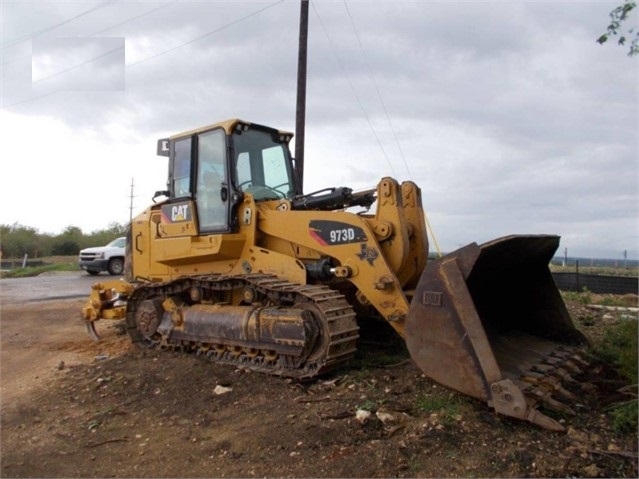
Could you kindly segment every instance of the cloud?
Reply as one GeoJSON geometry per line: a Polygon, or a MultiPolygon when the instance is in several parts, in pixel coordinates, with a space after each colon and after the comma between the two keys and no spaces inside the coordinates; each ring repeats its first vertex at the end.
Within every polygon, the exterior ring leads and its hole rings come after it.
{"type": "Polygon", "coordinates": [[[124,38],[109,38],[56,37],[48,38],[34,39],[32,50],[32,93],[37,96],[59,91],[113,91],[124,90],[125,81],[124,68],[125,53],[124,38]]]}
{"type": "MultiPolygon", "coordinates": [[[[384,2],[312,2],[310,7],[306,123],[306,191],[329,186],[372,187],[385,174],[420,184],[430,222],[444,249],[516,232],[561,233],[563,245],[584,255],[617,255],[627,249],[637,256],[637,58],[628,58],[624,49],[595,43],[617,2],[384,2]]],[[[25,161],[11,171],[20,176],[29,160],[32,169],[46,153],[29,149],[31,157],[26,159],[17,138],[54,138],[56,163],[65,171],[84,165],[84,171],[102,171],[111,191],[83,191],[84,204],[103,204],[105,195],[116,197],[121,218],[127,218],[131,177],[135,177],[140,209],[165,182],[166,161],[154,158],[156,138],[234,117],[293,131],[295,123],[299,2],[254,2],[178,1],[174,2],[94,2],[3,3],[2,70],[3,142],[25,161]],[[124,44],[125,57],[114,52],[113,64],[87,63],[87,72],[73,68],[73,84],[62,73],[49,79],[62,82],[57,93],[44,88],[45,78],[60,70],[46,70],[42,51],[61,45],[60,55],[70,54],[69,37],[82,44],[75,61],[81,62],[124,44]],[[117,162],[120,175],[107,174],[105,164],[117,162]]],[[[78,210],[73,218],[81,225],[95,218],[95,212],[78,210]]],[[[21,221],[32,226],[43,219],[41,211],[32,211],[21,221]]],[[[0,223],[15,221],[17,217],[3,210],[0,223]]],[[[20,192],[7,189],[0,198],[3,203],[20,192]]],[[[67,219],[60,217],[54,222],[62,230],[67,219]]]]}

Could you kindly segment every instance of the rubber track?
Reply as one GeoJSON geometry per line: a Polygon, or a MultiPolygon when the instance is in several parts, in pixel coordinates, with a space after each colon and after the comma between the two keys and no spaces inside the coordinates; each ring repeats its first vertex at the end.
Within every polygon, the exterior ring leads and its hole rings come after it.
{"type": "Polygon", "coordinates": [[[146,348],[158,347],[193,352],[199,355],[204,355],[216,363],[233,365],[239,368],[245,368],[273,375],[291,377],[302,379],[320,375],[341,366],[354,356],[359,335],[355,312],[342,294],[323,285],[301,285],[282,280],[273,275],[259,274],[248,274],[236,276],[216,275],[206,275],[181,278],[169,282],[144,284],[136,288],[128,299],[126,319],[127,331],[133,343],[146,348]],[[328,333],[329,339],[321,355],[313,354],[313,360],[293,368],[294,361],[279,355],[276,360],[266,361],[262,355],[251,357],[245,354],[235,355],[227,351],[221,354],[215,353],[214,347],[220,345],[219,341],[208,343],[185,341],[172,341],[170,337],[155,341],[150,340],[142,335],[136,326],[135,315],[138,304],[148,299],[166,298],[168,296],[182,296],[187,298],[190,288],[197,287],[205,291],[230,291],[234,289],[241,289],[249,285],[261,296],[268,299],[271,304],[294,307],[301,303],[312,303],[321,314],[322,334],[328,333]]]}

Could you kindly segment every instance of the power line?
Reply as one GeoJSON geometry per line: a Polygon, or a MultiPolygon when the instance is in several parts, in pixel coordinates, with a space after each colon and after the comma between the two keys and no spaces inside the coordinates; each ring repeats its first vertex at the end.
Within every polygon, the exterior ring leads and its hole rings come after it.
{"type": "Polygon", "coordinates": [[[412,179],[412,175],[408,164],[406,160],[397,135],[388,112],[384,101],[377,83],[373,74],[372,69],[359,35],[346,0],[343,1],[350,21],[361,50],[368,70],[376,91],[379,98],[385,115],[398,148],[401,157],[408,173],[409,178],[412,179]]]}
{"type": "Polygon", "coordinates": [[[168,6],[176,2],[178,0],[172,0],[165,3],[146,12],[130,18],[124,21],[112,26],[94,33],[90,36],[95,36],[123,25],[148,15],[168,6]]]}
{"type": "MultiPolygon", "coordinates": [[[[111,50],[102,54],[97,57],[92,58],[82,63],[58,72],[48,76],[35,81],[32,81],[32,85],[37,83],[78,68],[84,65],[92,62],[96,60],[104,57],[116,51],[125,49],[121,46],[111,50]]],[[[59,92],[60,90],[56,90],[51,92],[50,92],[34,97],[5,106],[4,105],[0,106],[0,109],[8,108],[31,102],[39,99],[44,98],[59,92]]]]}
{"type": "Polygon", "coordinates": [[[311,4],[320,24],[320,25],[328,39],[331,48],[351,88],[374,137],[388,164],[394,177],[396,176],[393,166],[374,128],[358,94],[343,64],[325,27],[313,2],[311,4]]]}
{"type": "MultiPolygon", "coordinates": [[[[126,68],[137,65],[141,63],[157,57],[164,54],[169,53],[177,49],[205,38],[213,34],[217,33],[258,14],[280,3],[284,2],[284,0],[279,0],[275,2],[229,23],[210,31],[205,34],[164,51],[157,53],[133,63],[124,66],[126,68]]],[[[0,107],[0,109],[9,108],[40,99],[57,92],[51,92],[46,94],[14,103],[10,105],[0,107]]],[[[79,65],[70,68],[64,71],[70,70],[95,60],[115,50],[112,51],[95,58],[90,59],[79,65]]],[[[59,72],[49,77],[54,76],[64,72],[59,72]]],[[[42,82],[43,79],[37,80],[42,82]]],[[[109,0],[112,2],[117,0],[109,0]]]]}
{"type": "Polygon", "coordinates": [[[106,52],[96,57],[94,57],[81,63],[68,68],[57,72],[32,82],[32,85],[59,75],[73,70],[104,57],[112,53],[120,50],[124,50],[124,46],[120,46],[106,52]]]}
{"type": "Polygon", "coordinates": [[[126,65],[127,67],[131,67],[168,53],[182,47],[196,42],[202,39],[226,29],[275,6],[285,1],[286,0],[278,0],[278,1],[238,19],[224,25],[195,38],[183,43],[164,51],[152,55],[132,63],[126,65]]]}
{"type": "MultiPolygon", "coordinates": [[[[138,19],[148,15],[168,6],[172,4],[176,3],[177,0],[172,0],[168,2],[143,13],[130,18],[126,20],[111,26],[105,29],[93,33],[87,36],[89,37],[93,37],[138,19]]],[[[20,61],[30,59],[33,57],[26,54],[26,56],[21,57],[2,63],[2,67],[3,66],[20,61]]],[[[79,37],[84,39],[84,36],[79,37]]]]}
{"type": "MultiPolygon", "coordinates": [[[[30,98],[5,106],[4,105],[0,106],[0,110],[7,108],[9,108],[34,101],[50,96],[56,93],[58,93],[63,90],[55,90],[39,96],[30,98]]],[[[2,100],[0,97],[0,104],[2,100]]]]}
{"type": "Polygon", "coordinates": [[[2,43],[2,47],[8,47],[26,40],[32,39],[37,37],[43,34],[60,26],[68,23],[78,18],[82,17],[99,9],[107,6],[118,1],[119,0],[107,0],[107,1],[80,14],[58,23],[33,33],[27,35],[23,37],[12,40],[2,43]]]}
{"type": "MultiPolygon", "coordinates": [[[[410,179],[412,180],[412,175],[408,164],[404,155],[397,135],[392,123],[377,83],[373,74],[364,48],[358,33],[350,11],[347,4],[346,0],[344,0],[344,4],[364,58],[365,62],[379,98],[384,112],[392,132],[403,162],[405,166],[410,179]]],[[[427,230],[430,234],[436,249],[439,257],[443,256],[442,255],[438,242],[427,215],[424,210],[424,218],[427,226],[427,230]]]]}

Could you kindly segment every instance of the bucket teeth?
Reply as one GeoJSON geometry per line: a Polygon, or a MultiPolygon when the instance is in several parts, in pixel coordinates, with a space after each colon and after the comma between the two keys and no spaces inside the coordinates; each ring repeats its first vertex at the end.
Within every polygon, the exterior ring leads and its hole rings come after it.
{"type": "Polygon", "coordinates": [[[86,321],[86,325],[87,333],[88,331],[90,337],[96,341],[98,341],[101,339],[99,334],[95,326],[95,322],[93,321],[86,321]]]}
{"type": "Polygon", "coordinates": [[[554,367],[549,365],[541,364],[535,364],[532,369],[533,371],[555,376],[561,380],[573,384],[579,384],[564,368],[560,367],[554,367]]]}
{"type": "Polygon", "coordinates": [[[565,431],[565,428],[558,422],[535,409],[531,408],[528,412],[526,419],[532,423],[537,425],[545,429],[552,431],[561,432],[565,431]]]}
{"type": "Polygon", "coordinates": [[[555,392],[567,399],[575,401],[578,399],[574,394],[564,388],[561,383],[557,378],[551,376],[541,375],[533,373],[529,373],[528,375],[522,375],[519,379],[537,386],[549,392],[555,392]]]}
{"type": "Polygon", "coordinates": [[[561,346],[561,347],[553,352],[553,355],[570,360],[575,363],[580,367],[585,369],[591,365],[581,357],[580,353],[582,350],[578,348],[569,348],[565,346],[561,346]]]}
{"type": "Polygon", "coordinates": [[[576,413],[568,406],[556,400],[548,393],[541,390],[537,388],[532,388],[530,392],[532,394],[536,397],[540,399],[541,403],[546,407],[551,410],[562,413],[574,416],[576,413]]]}
{"type": "Polygon", "coordinates": [[[552,397],[552,395],[546,390],[524,379],[521,379],[515,382],[523,392],[530,407],[534,409],[538,408],[540,406],[553,411],[573,416],[576,415],[575,411],[569,406],[552,397]]]}
{"type": "Polygon", "coordinates": [[[574,387],[580,383],[573,376],[580,374],[589,364],[578,355],[579,349],[555,343],[535,337],[522,334],[512,334],[499,336],[492,338],[491,344],[502,374],[510,378],[518,384],[532,409],[543,408],[569,415],[575,415],[575,411],[567,403],[572,404],[578,401],[578,397],[565,387],[570,384],[574,387]]]}
{"type": "Polygon", "coordinates": [[[584,372],[573,362],[569,359],[564,359],[556,357],[548,356],[544,359],[544,363],[554,366],[559,367],[563,367],[569,370],[575,374],[580,374],[584,372]]]}

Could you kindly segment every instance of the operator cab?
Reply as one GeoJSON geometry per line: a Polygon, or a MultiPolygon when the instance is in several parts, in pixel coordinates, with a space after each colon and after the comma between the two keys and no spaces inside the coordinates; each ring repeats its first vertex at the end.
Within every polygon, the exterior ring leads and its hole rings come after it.
{"type": "Polygon", "coordinates": [[[238,120],[231,120],[180,134],[167,139],[158,140],[158,155],[169,157],[168,190],[155,194],[168,196],[167,203],[178,203],[193,200],[199,233],[216,233],[229,232],[235,230],[235,206],[242,201],[244,193],[250,193],[256,201],[274,200],[292,197],[301,193],[295,174],[288,144],[293,135],[275,129],[238,120]]]}

